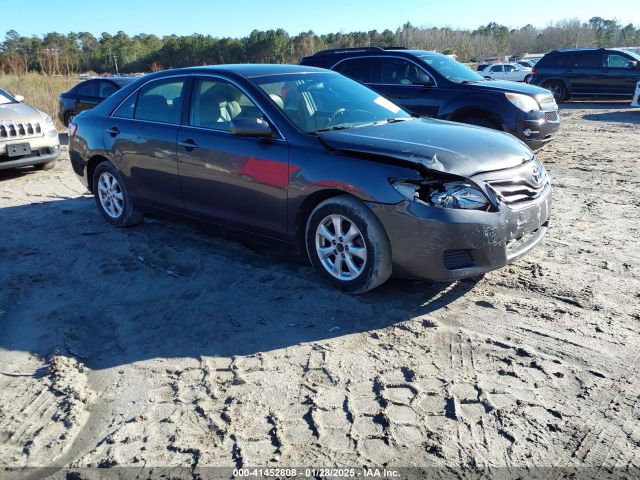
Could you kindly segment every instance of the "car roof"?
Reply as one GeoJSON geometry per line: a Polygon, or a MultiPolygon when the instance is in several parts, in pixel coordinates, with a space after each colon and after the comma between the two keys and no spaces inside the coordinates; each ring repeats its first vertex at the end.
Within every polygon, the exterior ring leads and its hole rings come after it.
{"type": "Polygon", "coordinates": [[[136,77],[127,77],[113,76],[111,77],[94,77],[83,80],[80,84],[92,81],[109,81],[113,82],[122,87],[136,80],[136,77]]]}
{"type": "Polygon", "coordinates": [[[560,49],[554,50],[548,53],[555,54],[571,53],[590,52],[613,51],[620,52],[625,52],[624,48],[568,48],[566,49],[560,49]]]}
{"type": "Polygon", "coordinates": [[[348,48],[324,50],[319,51],[309,57],[348,57],[377,55],[399,56],[418,56],[430,54],[443,55],[438,52],[426,50],[410,49],[402,47],[388,47],[384,48],[380,47],[356,47],[352,48],[348,48]]]}
{"type": "Polygon", "coordinates": [[[166,72],[193,74],[200,73],[234,73],[248,78],[275,75],[298,73],[327,73],[327,70],[319,68],[307,66],[278,64],[224,64],[222,65],[216,65],[182,68],[171,70],[167,70],[166,72]]]}

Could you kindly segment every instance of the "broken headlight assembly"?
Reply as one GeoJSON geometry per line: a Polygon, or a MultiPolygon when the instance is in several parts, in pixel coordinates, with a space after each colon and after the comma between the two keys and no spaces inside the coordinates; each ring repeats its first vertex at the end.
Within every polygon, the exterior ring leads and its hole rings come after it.
{"type": "Polygon", "coordinates": [[[397,180],[391,182],[395,189],[405,198],[410,201],[434,207],[471,210],[481,210],[486,211],[491,208],[491,204],[489,200],[479,188],[469,182],[461,181],[429,181],[417,182],[397,180]]]}

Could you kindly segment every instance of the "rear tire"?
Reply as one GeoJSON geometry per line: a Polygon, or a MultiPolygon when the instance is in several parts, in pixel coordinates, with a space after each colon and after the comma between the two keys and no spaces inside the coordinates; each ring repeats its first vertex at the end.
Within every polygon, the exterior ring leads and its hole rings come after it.
{"type": "Polygon", "coordinates": [[[35,165],[35,168],[38,170],[50,170],[54,168],[56,164],[56,160],[55,160],[53,161],[52,161],[35,165]]]}
{"type": "Polygon", "coordinates": [[[339,289],[356,294],[364,293],[377,287],[388,279],[392,271],[390,242],[384,227],[370,209],[359,200],[348,195],[326,199],[316,207],[308,218],[305,233],[307,253],[314,269],[328,282],[339,289]]]}
{"type": "Polygon", "coordinates": [[[108,161],[104,161],[95,168],[93,175],[93,190],[96,203],[100,212],[107,222],[117,227],[125,227],[135,225],[141,222],[144,216],[142,212],[137,209],[127,187],[123,176],[113,164],[108,161]]]}
{"type": "Polygon", "coordinates": [[[68,128],[70,123],[71,123],[75,115],[75,113],[71,111],[64,113],[64,126],[68,128]]]}
{"type": "Polygon", "coordinates": [[[532,76],[531,74],[524,76],[524,83],[530,84],[529,83],[531,82],[532,76]]]}
{"type": "Polygon", "coordinates": [[[567,90],[563,83],[558,81],[551,81],[544,84],[543,87],[551,91],[557,104],[560,103],[568,99],[567,90]]]}

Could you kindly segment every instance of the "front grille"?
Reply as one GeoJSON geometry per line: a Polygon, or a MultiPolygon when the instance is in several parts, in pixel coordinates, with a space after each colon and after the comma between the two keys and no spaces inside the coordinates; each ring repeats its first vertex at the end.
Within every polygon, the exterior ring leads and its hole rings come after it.
{"type": "Polygon", "coordinates": [[[0,140],[18,139],[39,136],[42,134],[42,128],[39,122],[5,122],[0,124],[0,140]]]}
{"type": "Polygon", "coordinates": [[[474,262],[468,250],[446,250],[443,254],[443,259],[445,267],[450,270],[453,270],[470,267],[474,266],[474,262]]]}
{"type": "Polygon", "coordinates": [[[549,111],[545,112],[545,119],[548,121],[553,122],[558,121],[558,112],[556,111],[549,111]]]}
{"type": "Polygon", "coordinates": [[[548,181],[544,177],[544,181],[538,185],[524,178],[511,179],[491,181],[486,182],[496,196],[502,200],[506,204],[512,206],[537,199],[543,192],[548,185],[548,181]]]}

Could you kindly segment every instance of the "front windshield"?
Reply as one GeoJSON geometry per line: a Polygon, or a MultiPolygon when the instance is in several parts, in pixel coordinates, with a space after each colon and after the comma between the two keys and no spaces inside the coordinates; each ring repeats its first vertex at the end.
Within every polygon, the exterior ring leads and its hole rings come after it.
{"type": "Polygon", "coordinates": [[[636,61],[640,62],[640,49],[637,53],[635,49],[628,49],[630,50],[625,50],[625,54],[626,53],[630,56],[636,61]]]}
{"type": "Polygon", "coordinates": [[[412,119],[411,115],[395,104],[366,87],[341,75],[333,73],[301,73],[253,78],[253,83],[260,87],[294,124],[301,130],[308,133],[327,130],[354,128],[380,123],[412,119]]]}
{"type": "Polygon", "coordinates": [[[419,55],[420,59],[430,67],[451,82],[458,83],[484,81],[483,77],[463,64],[445,55],[432,52],[419,55]]]}
{"type": "Polygon", "coordinates": [[[0,89],[0,105],[2,104],[6,104],[13,103],[14,101],[9,94],[4,91],[0,89]]]}

